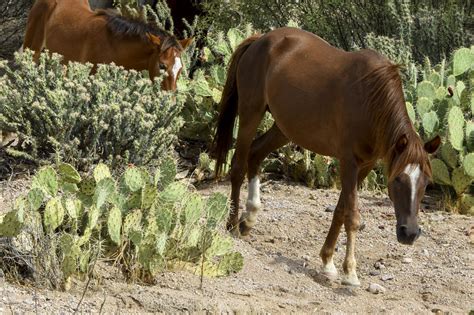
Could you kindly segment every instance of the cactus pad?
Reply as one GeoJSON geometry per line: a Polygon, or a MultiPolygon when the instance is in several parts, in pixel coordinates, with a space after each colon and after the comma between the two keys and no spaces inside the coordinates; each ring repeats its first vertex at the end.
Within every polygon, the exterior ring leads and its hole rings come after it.
{"type": "Polygon", "coordinates": [[[46,205],[44,213],[44,219],[43,217],[45,229],[50,233],[51,233],[63,223],[64,217],[65,212],[60,199],[55,197],[55,198],[50,199],[46,205]]]}
{"type": "Polygon", "coordinates": [[[127,199],[126,203],[126,207],[131,210],[134,209],[139,209],[141,206],[142,197],[141,196],[141,189],[140,191],[132,192],[127,199]]]}
{"type": "Polygon", "coordinates": [[[417,94],[418,98],[425,97],[431,100],[434,100],[436,97],[436,91],[435,87],[432,82],[426,81],[422,81],[424,82],[419,83],[417,87],[417,94]]]}
{"type": "Polygon", "coordinates": [[[467,121],[466,126],[466,137],[467,147],[469,152],[474,152],[474,121],[467,121]]]}
{"type": "Polygon", "coordinates": [[[448,132],[449,140],[451,144],[455,149],[459,151],[463,150],[464,130],[464,126],[465,120],[461,109],[457,106],[453,106],[449,111],[448,116],[448,132]]]}
{"type": "Polygon", "coordinates": [[[95,168],[93,172],[94,178],[97,183],[101,180],[105,178],[111,178],[110,170],[109,169],[105,164],[101,163],[99,163],[95,168]]]}
{"type": "Polygon", "coordinates": [[[474,196],[470,194],[463,194],[460,199],[459,202],[460,213],[474,216],[474,196]]]}
{"type": "Polygon", "coordinates": [[[9,212],[2,217],[0,217],[0,237],[14,237],[20,234],[21,230],[23,226],[23,217],[19,211],[18,210],[14,210],[9,212]]]}
{"type": "Polygon", "coordinates": [[[199,194],[192,194],[187,201],[181,214],[180,221],[183,226],[188,227],[192,226],[198,221],[201,216],[204,205],[203,201],[199,194]]]}
{"type": "Polygon", "coordinates": [[[439,184],[446,185],[450,185],[451,181],[448,168],[447,167],[443,161],[438,159],[432,159],[431,164],[433,176],[434,181],[439,184]]]}
{"type": "Polygon", "coordinates": [[[464,172],[464,168],[460,167],[453,170],[452,175],[452,184],[457,194],[460,195],[464,192],[466,191],[466,190],[472,182],[473,178],[468,175],[464,172]]]}
{"type": "Polygon", "coordinates": [[[60,177],[60,179],[64,182],[76,184],[78,184],[81,180],[80,174],[77,171],[72,165],[65,163],[61,163],[58,167],[58,173],[60,177]]]}
{"type": "Polygon", "coordinates": [[[38,188],[32,188],[28,193],[27,198],[29,202],[31,210],[35,211],[38,210],[41,206],[43,202],[44,198],[44,194],[42,190],[38,188]]]}
{"type": "Polygon", "coordinates": [[[413,124],[414,124],[416,120],[416,116],[415,111],[412,104],[410,102],[406,102],[406,108],[410,119],[413,124]]]}
{"type": "Polygon", "coordinates": [[[97,225],[99,219],[100,213],[100,209],[98,208],[94,205],[93,205],[89,208],[88,215],[88,223],[87,228],[90,228],[88,229],[93,230],[97,225]]]}
{"type": "Polygon", "coordinates": [[[168,157],[161,163],[160,168],[160,178],[159,182],[162,189],[173,183],[177,173],[175,160],[170,157],[168,157]]]}
{"type": "Polygon", "coordinates": [[[474,178],[474,153],[470,153],[464,157],[463,163],[463,167],[466,174],[473,178],[474,178]]]}
{"type": "Polygon", "coordinates": [[[111,239],[115,244],[120,245],[121,241],[122,215],[120,209],[116,207],[114,207],[110,210],[107,222],[108,232],[109,235],[111,239]]]}
{"type": "Polygon", "coordinates": [[[145,183],[145,182],[142,177],[142,174],[138,168],[134,167],[128,167],[123,176],[124,181],[130,191],[135,192],[142,188],[145,183]]]}
{"type": "Polygon", "coordinates": [[[79,183],[79,186],[80,192],[87,196],[90,196],[94,195],[95,190],[96,186],[96,183],[94,179],[95,178],[89,177],[85,178],[79,183]]]}
{"type": "Polygon", "coordinates": [[[460,48],[454,53],[453,64],[453,72],[454,76],[458,76],[469,70],[474,62],[474,52],[468,48],[460,48]]]}
{"type": "Polygon", "coordinates": [[[432,135],[437,128],[439,123],[438,117],[434,111],[431,111],[425,114],[424,114],[422,122],[423,128],[427,135],[432,135]]]}
{"type": "Polygon", "coordinates": [[[96,206],[96,207],[100,209],[105,203],[111,197],[115,190],[115,183],[113,179],[109,178],[104,178],[98,182],[95,191],[93,199],[94,199],[96,206]]]}
{"type": "Polygon", "coordinates": [[[56,196],[58,189],[58,182],[56,173],[52,167],[48,166],[40,169],[33,179],[32,184],[32,188],[37,188],[42,189],[45,194],[51,196],[56,196]]]}
{"type": "Polygon", "coordinates": [[[442,145],[440,152],[443,160],[450,168],[456,168],[458,165],[459,159],[459,155],[457,151],[455,150],[449,142],[446,143],[442,145]]]}
{"type": "Polygon", "coordinates": [[[143,189],[142,192],[142,200],[141,204],[143,209],[149,209],[155,201],[158,193],[156,187],[152,185],[148,184],[146,184],[143,189]]]}
{"type": "Polygon", "coordinates": [[[207,224],[208,228],[215,228],[222,220],[228,216],[228,210],[227,197],[220,193],[214,193],[208,200],[206,204],[207,224]]]}
{"type": "Polygon", "coordinates": [[[142,213],[141,210],[136,210],[132,212],[131,212],[125,217],[123,225],[123,233],[125,237],[132,231],[135,230],[140,230],[141,228],[142,213]]]}
{"type": "Polygon", "coordinates": [[[64,202],[64,206],[70,218],[74,219],[78,219],[80,216],[82,212],[82,202],[78,199],[67,198],[64,202]]]}
{"type": "Polygon", "coordinates": [[[417,109],[418,114],[420,118],[423,118],[426,113],[430,112],[433,106],[433,100],[426,97],[420,97],[417,101],[416,107],[417,109]]]}

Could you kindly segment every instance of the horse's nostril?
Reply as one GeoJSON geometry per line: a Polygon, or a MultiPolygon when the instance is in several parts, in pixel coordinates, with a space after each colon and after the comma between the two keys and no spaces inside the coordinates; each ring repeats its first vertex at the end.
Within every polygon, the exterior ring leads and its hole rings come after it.
{"type": "Polygon", "coordinates": [[[404,225],[402,225],[401,227],[400,225],[399,231],[400,229],[400,234],[404,236],[408,235],[407,234],[407,231],[408,227],[404,225]]]}

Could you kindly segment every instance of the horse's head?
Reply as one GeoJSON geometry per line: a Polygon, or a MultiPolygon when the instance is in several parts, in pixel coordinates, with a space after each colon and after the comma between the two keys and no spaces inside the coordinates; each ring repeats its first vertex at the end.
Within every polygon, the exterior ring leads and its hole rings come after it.
{"type": "MultiPolygon", "coordinates": [[[[426,187],[429,183],[431,178],[431,168],[428,155],[435,152],[439,146],[441,141],[439,135],[418,148],[416,143],[409,143],[407,136],[402,136],[397,142],[394,151],[392,165],[392,175],[389,176],[388,187],[389,195],[394,205],[397,223],[396,230],[397,238],[400,243],[412,245],[422,232],[417,219],[420,203],[424,195],[426,187]]],[[[414,140],[412,141],[419,141],[419,139],[414,140]]]]}
{"type": "Polygon", "coordinates": [[[152,78],[158,74],[160,70],[164,71],[166,75],[163,79],[162,84],[162,88],[165,90],[176,90],[176,84],[183,66],[181,58],[182,52],[191,44],[193,39],[189,38],[178,41],[169,40],[169,38],[162,39],[158,36],[148,33],[147,36],[153,46],[154,52],[150,60],[149,68],[150,70],[150,77],[152,78]]]}

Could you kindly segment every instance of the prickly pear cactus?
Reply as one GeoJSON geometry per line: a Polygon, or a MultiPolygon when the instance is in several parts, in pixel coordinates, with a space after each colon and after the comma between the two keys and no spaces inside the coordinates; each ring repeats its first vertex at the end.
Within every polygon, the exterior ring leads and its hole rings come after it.
{"type": "Polygon", "coordinates": [[[136,210],[131,212],[125,217],[123,225],[123,231],[124,237],[127,237],[130,232],[134,231],[138,231],[141,229],[142,211],[140,210],[136,210]]]}
{"type": "Polygon", "coordinates": [[[471,153],[464,157],[463,164],[464,172],[472,178],[474,178],[474,153],[471,153]]]}
{"type": "Polygon", "coordinates": [[[465,122],[462,110],[457,106],[453,106],[450,110],[448,114],[448,134],[449,140],[451,144],[456,150],[461,151],[463,150],[464,130],[464,126],[465,122]]]}
{"type": "Polygon", "coordinates": [[[427,135],[432,135],[435,131],[439,125],[439,121],[437,115],[434,111],[431,111],[424,114],[422,121],[423,128],[427,135]]]}
{"type": "Polygon", "coordinates": [[[214,193],[208,200],[206,204],[207,227],[212,229],[214,228],[228,216],[228,212],[227,197],[220,193],[214,193]]]}
{"type": "Polygon", "coordinates": [[[434,181],[439,184],[446,185],[451,185],[451,181],[449,171],[446,165],[442,160],[438,159],[432,159],[431,162],[432,172],[434,181]]]}
{"type": "Polygon", "coordinates": [[[197,194],[191,194],[185,205],[180,217],[180,221],[181,225],[186,226],[191,226],[197,223],[201,216],[204,206],[204,202],[201,197],[197,194]]]}
{"type": "Polygon", "coordinates": [[[81,180],[80,174],[77,171],[72,165],[65,163],[61,163],[58,167],[58,174],[61,180],[68,183],[78,184],[81,180]]]}
{"type": "Polygon", "coordinates": [[[466,190],[472,182],[473,178],[466,174],[463,167],[461,167],[453,170],[452,175],[452,184],[457,194],[460,195],[466,191],[466,190]]]}
{"type": "Polygon", "coordinates": [[[452,146],[449,142],[444,144],[443,144],[440,150],[441,156],[444,162],[451,168],[455,168],[458,166],[459,158],[459,154],[452,146]]]}
{"type": "Polygon", "coordinates": [[[122,215],[120,209],[116,207],[114,207],[110,210],[107,222],[108,231],[110,238],[115,244],[120,245],[121,241],[122,215]]]}
{"type": "Polygon", "coordinates": [[[50,233],[54,232],[62,223],[64,219],[65,212],[60,199],[56,197],[50,199],[46,205],[44,213],[44,225],[46,230],[50,233]]]}
{"type": "Polygon", "coordinates": [[[142,188],[145,183],[142,177],[142,174],[138,168],[134,167],[128,167],[123,176],[124,181],[130,191],[135,192],[142,188]]]}
{"type": "MultiPolygon", "coordinates": [[[[162,189],[167,187],[169,184],[173,183],[177,173],[175,161],[172,158],[168,157],[161,163],[160,168],[160,176],[158,182],[159,182],[162,189]]],[[[155,181],[157,180],[156,178],[155,181]]]]}
{"type": "Polygon", "coordinates": [[[28,192],[27,196],[30,206],[31,211],[35,211],[39,209],[43,203],[44,198],[45,196],[42,189],[37,188],[33,188],[28,192]]]}
{"type": "Polygon", "coordinates": [[[101,181],[102,179],[107,178],[111,178],[110,170],[109,169],[105,164],[101,163],[95,167],[93,172],[94,178],[97,183],[101,181]]]}
{"type": "Polygon", "coordinates": [[[22,212],[18,210],[14,210],[9,212],[0,218],[0,237],[14,237],[20,234],[22,227],[23,229],[23,224],[24,220],[22,212]]]}
{"type": "Polygon", "coordinates": [[[93,199],[95,202],[96,207],[100,209],[112,195],[114,193],[115,189],[115,183],[113,179],[109,178],[102,178],[97,184],[94,194],[93,199]]]}
{"type": "Polygon", "coordinates": [[[95,190],[96,186],[96,183],[93,177],[89,177],[82,179],[82,180],[79,184],[79,186],[80,192],[84,194],[85,195],[90,196],[94,195],[95,190]]]}
{"type": "Polygon", "coordinates": [[[46,195],[51,196],[56,196],[58,189],[58,183],[56,171],[50,166],[48,166],[40,169],[34,177],[32,183],[32,187],[41,189],[46,195]]]}
{"type": "Polygon", "coordinates": [[[459,200],[459,203],[460,213],[465,214],[474,215],[474,196],[470,194],[463,194],[459,200]]]}
{"type": "Polygon", "coordinates": [[[152,206],[156,199],[158,194],[157,188],[153,185],[149,184],[146,184],[143,189],[142,192],[142,201],[141,203],[142,209],[148,209],[152,206]]]}

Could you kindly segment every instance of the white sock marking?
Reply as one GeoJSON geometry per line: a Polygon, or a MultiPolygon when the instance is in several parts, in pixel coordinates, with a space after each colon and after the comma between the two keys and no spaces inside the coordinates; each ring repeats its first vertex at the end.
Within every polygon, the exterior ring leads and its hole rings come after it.
{"type": "Polygon", "coordinates": [[[247,210],[245,216],[246,221],[248,226],[253,226],[255,223],[258,210],[261,208],[260,193],[260,182],[258,176],[256,176],[249,181],[248,192],[248,196],[246,206],[247,210]]]}
{"type": "Polygon", "coordinates": [[[173,78],[176,82],[178,74],[182,67],[182,63],[180,58],[179,57],[175,57],[175,62],[172,68],[173,78]]]}
{"type": "Polygon", "coordinates": [[[408,164],[404,170],[404,173],[409,176],[410,180],[411,188],[410,186],[411,196],[411,200],[412,204],[414,203],[415,199],[417,183],[421,173],[420,166],[421,165],[415,164],[408,164]]]}

